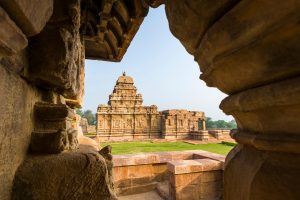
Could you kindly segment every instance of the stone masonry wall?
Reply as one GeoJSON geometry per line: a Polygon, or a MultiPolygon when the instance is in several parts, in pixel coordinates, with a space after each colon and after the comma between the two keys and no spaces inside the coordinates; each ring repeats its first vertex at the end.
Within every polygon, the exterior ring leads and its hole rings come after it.
{"type": "Polygon", "coordinates": [[[47,199],[116,199],[111,179],[111,148],[107,147],[100,150],[90,138],[78,137],[78,128],[73,108],[80,106],[82,102],[84,73],[84,47],[80,33],[80,0],[13,0],[9,1],[0,0],[0,129],[0,200],[47,199]],[[49,184],[56,187],[44,187],[49,184]]]}
{"type": "MultiPolygon", "coordinates": [[[[33,129],[33,107],[36,102],[40,100],[41,96],[39,90],[28,83],[12,70],[12,65],[9,64],[8,60],[1,59],[0,64],[0,111],[0,174],[0,200],[9,200],[15,172],[26,156],[30,140],[30,136],[33,129]]],[[[16,56],[10,60],[17,60],[21,56],[16,56]]]]}

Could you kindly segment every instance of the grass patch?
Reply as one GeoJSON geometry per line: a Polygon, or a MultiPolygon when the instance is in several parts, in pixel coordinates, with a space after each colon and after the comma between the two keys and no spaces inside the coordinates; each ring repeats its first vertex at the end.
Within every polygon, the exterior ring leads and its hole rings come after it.
{"type": "Polygon", "coordinates": [[[164,142],[160,143],[144,142],[122,142],[120,143],[101,143],[101,147],[103,147],[107,145],[111,145],[112,147],[112,154],[116,155],[117,154],[129,154],[145,152],[171,151],[193,150],[203,150],[224,155],[227,155],[228,153],[234,146],[229,145],[220,143],[216,144],[190,144],[182,142],[164,142]]]}

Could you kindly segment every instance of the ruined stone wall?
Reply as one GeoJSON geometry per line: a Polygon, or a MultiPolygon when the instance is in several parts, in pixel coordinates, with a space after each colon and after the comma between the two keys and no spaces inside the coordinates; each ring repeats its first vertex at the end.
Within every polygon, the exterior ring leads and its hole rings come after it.
{"type": "Polygon", "coordinates": [[[180,110],[174,109],[172,110],[166,110],[161,112],[163,117],[162,124],[162,138],[171,139],[186,139],[190,138],[192,132],[193,133],[197,133],[199,130],[198,123],[205,120],[204,112],[196,112],[185,110],[180,110]]]}

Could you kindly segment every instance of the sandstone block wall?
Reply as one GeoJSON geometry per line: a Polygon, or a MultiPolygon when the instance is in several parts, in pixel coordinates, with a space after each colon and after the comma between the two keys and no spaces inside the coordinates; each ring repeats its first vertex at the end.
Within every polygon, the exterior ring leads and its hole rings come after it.
{"type": "Polygon", "coordinates": [[[208,199],[221,200],[223,195],[223,171],[222,162],[214,160],[208,159],[196,159],[194,160],[188,160],[174,161],[168,162],[168,169],[170,172],[170,178],[169,187],[170,195],[169,200],[206,200],[208,199]]]}
{"type": "MultiPolygon", "coordinates": [[[[41,100],[41,93],[35,86],[30,85],[13,70],[8,60],[2,59],[0,58],[0,111],[0,175],[0,200],[9,200],[12,189],[13,180],[16,170],[23,161],[26,156],[30,141],[31,132],[33,131],[34,124],[33,108],[35,103],[41,100]]],[[[18,59],[18,55],[14,59],[10,58],[11,61],[18,59]]],[[[17,67],[22,68],[19,64],[17,67]]]]}

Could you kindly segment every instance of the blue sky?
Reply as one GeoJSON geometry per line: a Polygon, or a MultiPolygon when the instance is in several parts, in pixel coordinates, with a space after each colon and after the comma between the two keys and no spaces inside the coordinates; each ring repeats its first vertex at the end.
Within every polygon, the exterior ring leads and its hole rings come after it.
{"type": "Polygon", "coordinates": [[[226,116],[219,108],[220,101],[227,96],[215,88],[210,88],[206,86],[204,82],[199,79],[200,71],[198,66],[193,57],[185,51],[184,47],[180,43],[169,31],[168,25],[163,6],[157,9],[150,9],[149,13],[132,42],[123,59],[120,63],[106,62],[102,61],[86,60],[85,71],[85,93],[83,109],[89,109],[95,112],[99,104],[106,104],[108,100],[108,96],[112,91],[116,81],[123,71],[126,71],[127,75],[132,76],[139,93],[143,94],[144,105],[157,105],[159,110],[174,109],[183,109],[203,111],[210,117],[216,120],[218,119],[231,120],[232,116],[226,116]]]}

